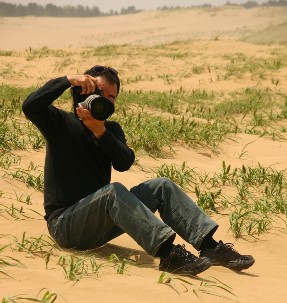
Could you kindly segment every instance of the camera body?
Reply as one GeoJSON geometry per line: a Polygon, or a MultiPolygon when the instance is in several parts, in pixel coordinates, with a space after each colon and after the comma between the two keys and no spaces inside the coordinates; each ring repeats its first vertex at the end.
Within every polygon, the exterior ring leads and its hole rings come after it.
{"type": "Polygon", "coordinates": [[[72,93],[74,105],[74,109],[80,105],[89,111],[95,119],[102,121],[106,120],[109,116],[113,114],[115,109],[113,104],[112,101],[102,96],[101,92],[97,87],[94,93],[89,95],[85,94],[80,95],[82,90],[81,86],[77,86],[70,88],[72,89],[72,93]]]}

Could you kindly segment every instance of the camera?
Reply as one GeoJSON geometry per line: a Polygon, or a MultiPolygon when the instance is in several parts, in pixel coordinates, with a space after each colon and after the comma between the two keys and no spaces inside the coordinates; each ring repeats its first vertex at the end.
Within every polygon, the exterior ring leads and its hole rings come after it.
{"type": "Polygon", "coordinates": [[[87,94],[81,94],[82,89],[81,86],[77,86],[70,88],[72,89],[72,93],[74,105],[74,109],[80,105],[89,111],[95,119],[103,121],[107,119],[109,116],[113,114],[115,109],[113,104],[112,101],[102,96],[101,92],[97,87],[93,94],[85,95],[87,94]]]}

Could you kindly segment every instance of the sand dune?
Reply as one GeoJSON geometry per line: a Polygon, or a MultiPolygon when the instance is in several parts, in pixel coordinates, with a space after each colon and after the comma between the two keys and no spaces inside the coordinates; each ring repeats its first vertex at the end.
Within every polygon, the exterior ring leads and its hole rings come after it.
{"type": "Polygon", "coordinates": [[[234,8],[212,8],[203,10],[198,9],[173,11],[160,11],[142,12],[134,15],[90,18],[39,18],[35,17],[13,18],[0,18],[0,34],[2,38],[0,49],[11,50],[23,50],[30,47],[35,48],[46,46],[53,48],[84,47],[90,46],[95,47],[108,44],[123,44],[128,43],[149,45],[170,42],[177,40],[190,39],[194,40],[203,39],[233,39],[248,38],[252,41],[252,36],[257,42],[287,42],[285,32],[281,32],[280,28],[286,29],[286,8],[258,8],[254,9],[234,8]],[[264,41],[264,37],[258,38],[256,33],[267,30],[272,25],[271,32],[264,41]]]}

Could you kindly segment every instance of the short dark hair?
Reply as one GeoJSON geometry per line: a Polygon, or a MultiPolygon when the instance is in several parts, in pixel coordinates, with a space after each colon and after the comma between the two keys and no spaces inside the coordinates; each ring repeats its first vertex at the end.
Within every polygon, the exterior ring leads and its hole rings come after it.
{"type": "Polygon", "coordinates": [[[96,65],[96,66],[93,67],[85,71],[84,74],[87,74],[92,76],[93,77],[102,77],[106,79],[110,84],[116,84],[117,86],[117,94],[119,93],[120,89],[120,80],[118,76],[118,72],[114,69],[110,67],[96,65]]]}

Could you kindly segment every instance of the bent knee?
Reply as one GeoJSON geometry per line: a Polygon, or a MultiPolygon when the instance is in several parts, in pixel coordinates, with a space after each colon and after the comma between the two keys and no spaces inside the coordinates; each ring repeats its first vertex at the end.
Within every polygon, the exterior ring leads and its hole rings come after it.
{"type": "Polygon", "coordinates": [[[173,186],[174,184],[174,182],[170,179],[166,177],[160,177],[155,179],[154,179],[156,183],[160,186],[168,186],[172,184],[173,186]]]}
{"type": "Polygon", "coordinates": [[[128,191],[128,190],[124,185],[119,182],[114,182],[110,184],[110,189],[116,193],[124,191],[128,191]]]}

